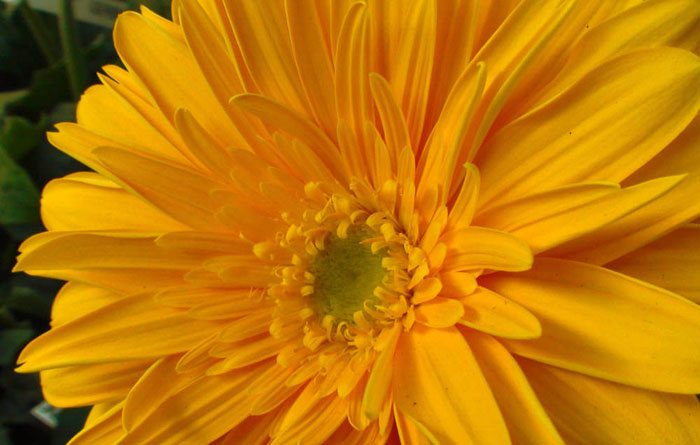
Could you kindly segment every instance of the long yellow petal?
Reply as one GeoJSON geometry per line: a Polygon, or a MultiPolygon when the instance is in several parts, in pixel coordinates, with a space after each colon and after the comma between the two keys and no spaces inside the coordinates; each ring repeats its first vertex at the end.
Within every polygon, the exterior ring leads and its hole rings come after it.
{"type": "MultiPolygon", "coordinates": [[[[334,394],[311,404],[307,411],[306,415],[284,429],[277,432],[272,438],[270,445],[282,445],[290,443],[323,443],[324,440],[333,434],[338,427],[346,420],[347,402],[334,394]]],[[[294,405],[289,410],[296,409],[294,405]]]]}
{"type": "MultiPolygon", "coordinates": [[[[217,376],[201,376],[173,394],[169,394],[161,403],[153,407],[147,415],[131,428],[120,443],[124,445],[138,445],[146,443],[156,443],[166,445],[173,445],[186,443],[201,444],[210,443],[222,436],[245,419],[248,415],[249,403],[247,395],[244,390],[259,369],[255,368],[240,373],[217,376]]],[[[145,399],[146,405],[156,400],[145,399]]]]}
{"type": "Polygon", "coordinates": [[[134,72],[145,86],[155,102],[171,122],[178,108],[187,108],[200,120],[205,128],[219,140],[234,143],[240,140],[236,129],[219,103],[184,42],[180,41],[151,23],[141,15],[131,12],[120,15],[115,25],[114,34],[115,48],[130,71],[134,72]]]}
{"type": "Polygon", "coordinates": [[[256,0],[243,0],[235,4],[225,3],[225,9],[232,27],[246,67],[255,74],[254,81],[261,93],[277,101],[287,104],[293,109],[310,117],[303,87],[299,78],[290,40],[283,1],[260,2],[256,0]]]}
{"type": "Polygon", "coordinates": [[[316,120],[329,136],[335,133],[336,123],[335,119],[337,115],[335,102],[334,75],[330,51],[324,40],[318,13],[303,0],[286,0],[285,4],[291,43],[300,79],[316,120]]]}
{"type": "Polygon", "coordinates": [[[452,231],[444,235],[441,241],[446,243],[448,247],[448,253],[442,269],[448,271],[454,270],[458,271],[483,269],[517,271],[528,270],[532,263],[532,254],[529,247],[520,239],[503,231],[479,227],[469,227],[464,229],[452,231]]]}
{"type": "Polygon", "coordinates": [[[97,418],[91,425],[87,426],[67,443],[70,445],[91,445],[97,443],[117,443],[124,434],[121,421],[122,409],[123,403],[119,403],[97,418]]]}
{"type": "Polygon", "coordinates": [[[180,355],[161,358],[156,362],[141,376],[127,396],[124,402],[122,419],[125,430],[130,430],[134,428],[150,415],[166,400],[196,380],[197,375],[176,372],[176,368],[180,355]]]}
{"type": "Polygon", "coordinates": [[[631,439],[638,444],[692,444],[700,442],[700,404],[694,395],[677,395],[639,389],[594,378],[527,360],[521,360],[520,363],[535,391],[557,428],[569,443],[577,445],[592,444],[629,444],[631,439]]]}
{"type": "Polygon", "coordinates": [[[455,325],[462,317],[465,311],[463,304],[456,299],[437,297],[418,306],[415,312],[416,322],[420,323],[433,328],[445,328],[455,325]]]}
{"type": "Polygon", "coordinates": [[[503,338],[518,339],[527,339],[540,337],[542,330],[539,322],[535,316],[522,306],[486,288],[480,287],[474,292],[460,299],[463,306],[463,314],[458,323],[473,329],[503,338]]]}
{"type": "Polygon", "coordinates": [[[379,417],[380,411],[390,396],[392,376],[394,369],[393,365],[396,351],[396,346],[401,334],[401,323],[396,323],[389,333],[388,343],[379,353],[370,373],[368,379],[363,395],[362,402],[362,410],[368,419],[375,420],[379,417]]]}
{"type": "Polygon", "coordinates": [[[186,230],[187,226],[173,219],[144,200],[128,192],[111,181],[95,173],[81,172],[51,181],[44,189],[42,193],[41,208],[42,220],[49,230],[63,231],[82,230],[141,230],[147,232],[186,230]],[[130,211],[124,212],[125,207],[130,211]]]}
{"type": "Polygon", "coordinates": [[[68,269],[164,269],[187,270],[202,264],[206,257],[195,251],[188,252],[183,249],[170,249],[157,246],[155,236],[128,233],[110,232],[44,232],[29,239],[20,246],[21,254],[18,259],[16,270],[29,271],[46,271],[68,269]],[[107,250],[110,255],[103,255],[107,250]]]}
{"type": "Polygon", "coordinates": [[[619,182],[659,153],[695,116],[700,106],[700,89],[695,87],[700,80],[700,59],[686,51],[670,48],[657,48],[638,51],[618,57],[600,66],[558,98],[505,127],[491,138],[482,149],[475,162],[480,168],[482,176],[481,206],[491,206],[510,199],[561,185],[585,181],[605,180],[619,182]]]}
{"type": "Polygon", "coordinates": [[[101,147],[92,152],[99,158],[100,162],[126,186],[175,219],[195,228],[206,230],[226,229],[214,216],[219,208],[219,203],[211,195],[211,191],[224,188],[209,177],[194,170],[161,159],[148,157],[125,150],[115,148],[101,147]]]}
{"type": "Polygon", "coordinates": [[[516,361],[506,349],[497,341],[490,336],[471,332],[466,337],[504,417],[512,439],[514,443],[526,445],[540,445],[551,444],[564,445],[563,441],[516,361]]]}
{"type": "Polygon", "coordinates": [[[395,24],[396,29],[388,29],[384,32],[392,36],[402,36],[396,40],[396,46],[388,48],[392,52],[393,62],[389,68],[392,88],[396,97],[400,98],[404,116],[407,122],[412,145],[418,148],[422,136],[426,110],[429,96],[437,30],[437,2],[433,0],[410,0],[405,3],[405,9],[399,16],[400,20],[395,24]],[[408,28],[412,32],[404,32],[408,28]]]}
{"type": "Polygon", "coordinates": [[[293,137],[298,139],[313,150],[314,152],[338,178],[343,178],[343,169],[339,154],[332,140],[312,122],[299,113],[280,103],[259,95],[249,94],[241,94],[233,98],[231,104],[243,110],[253,114],[267,124],[280,129],[288,133],[293,137]]]}
{"type": "Polygon", "coordinates": [[[65,366],[153,358],[184,351],[194,346],[214,331],[221,328],[216,324],[187,317],[183,312],[158,306],[146,295],[138,295],[133,297],[122,299],[75,320],[57,327],[30,342],[21,353],[18,359],[20,373],[65,366]]]}
{"type": "Polygon", "coordinates": [[[361,149],[367,149],[366,145],[371,143],[373,149],[373,141],[364,141],[363,131],[365,122],[371,119],[372,106],[372,99],[369,83],[367,13],[367,6],[358,2],[354,2],[343,19],[337,42],[335,64],[335,93],[338,115],[338,120],[346,122],[358,140],[358,144],[361,149]]]}
{"type": "Polygon", "coordinates": [[[666,236],[611,263],[605,266],[618,272],[628,275],[664,288],[700,303],[700,224],[690,224],[674,231],[666,236]]]}
{"type": "Polygon", "coordinates": [[[81,317],[100,308],[110,304],[123,297],[123,295],[109,290],[94,286],[73,282],[69,282],[64,285],[55,297],[51,311],[51,326],[56,327],[81,317]]]}
{"type": "Polygon", "coordinates": [[[675,46],[682,36],[695,27],[700,19],[700,9],[694,0],[662,0],[644,2],[591,29],[571,50],[568,61],[554,81],[547,85],[546,92],[540,99],[540,103],[550,100],[607,59],[621,52],[652,46],[675,46]]]}
{"type": "Polygon", "coordinates": [[[424,427],[441,443],[456,443],[463,444],[482,443],[509,444],[510,440],[504,421],[493,396],[470,348],[460,332],[453,328],[445,329],[432,329],[417,325],[400,339],[395,359],[394,384],[394,401],[399,410],[424,427]]]}
{"type": "Polygon", "coordinates": [[[509,232],[527,242],[535,255],[536,254],[589,234],[594,235],[596,231],[661,197],[678,185],[685,176],[673,176],[653,180],[623,189],[611,185],[601,184],[585,184],[562,187],[520,199],[514,202],[493,208],[483,214],[477,219],[478,223],[509,232]]]}
{"type": "Polygon", "coordinates": [[[163,134],[139,113],[134,107],[108,87],[103,85],[89,87],[82,95],[76,110],[76,116],[78,124],[106,139],[111,140],[120,145],[138,147],[144,151],[173,159],[182,162],[184,158],[181,153],[163,134]],[[109,115],[111,119],[104,119],[104,115],[109,115]],[[127,127],[131,131],[123,131],[127,127]]]}
{"type": "Polygon", "coordinates": [[[42,371],[40,374],[42,390],[45,398],[52,406],[65,407],[83,406],[123,400],[134,384],[150,365],[153,361],[147,360],[132,361],[89,365],[72,366],[42,371]]]}
{"type": "Polygon", "coordinates": [[[483,279],[485,286],[519,303],[535,315],[542,325],[542,337],[523,341],[503,340],[504,344],[514,353],[539,361],[594,376],[635,386],[668,392],[695,393],[700,391],[700,307],[685,299],[662,289],[596,266],[564,260],[543,258],[536,261],[532,270],[521,274],[483,279]]]}
{"type": "Polygon", "coordinates": [[[697,218],[700,214],[700,200],[696,199],[700,192],[700,152],[697,148],[700,141],[700,117],[696,117],[694,121],[659,155],[625,181],[631,184],[663,176],[688,173],[688,177],[667,194],[649,203],[637,211],[626,216],[590,236],[586,236],[553,250],[555,255],[597,264],[605,264],[631,252],[661,237],[678,227],[697,218]]]}

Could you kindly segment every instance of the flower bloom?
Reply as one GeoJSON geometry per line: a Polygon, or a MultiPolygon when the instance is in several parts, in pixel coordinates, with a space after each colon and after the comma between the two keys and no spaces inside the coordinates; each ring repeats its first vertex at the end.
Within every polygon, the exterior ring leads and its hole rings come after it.
{"type": "Polygon", "coordinates": [[[526,444],[700,443],[700,323],[700,210],[700,58],[700,6],[696,0],[493,1],[174,0],[172,22],[145,11],[120,15],[113,34],[124,68],[105,66],[101,84],[87,89],[79,104],[76,123],[59,124],[50,142],[94,170],[52,181],[43,192],[42,215],[48,230],[23,243],[16,270],[67,281],[54,304],[51,330],[29,344],[19,358],[21,372],[40,371],[45,398],[55,406],[94,406],[83,430],[72,443],[169,444],[289,443],[526,444]]]}

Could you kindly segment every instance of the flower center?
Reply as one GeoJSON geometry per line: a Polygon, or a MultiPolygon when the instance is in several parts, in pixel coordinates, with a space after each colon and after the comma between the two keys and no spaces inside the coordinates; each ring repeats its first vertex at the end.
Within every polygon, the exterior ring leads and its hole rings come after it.
{"type": "Polygon", "coordinates": [[[344,239],[334,235],[329,235],[325,241],[324,248],[316,254],[308,269],[313,277],[313,292],[311,296],[318,312],[321,316],[330,315],[337,319],[352,322],[354,313],[368,306],[374,306],[379,300],[374,294],[375,288],[381,285],[386,271],[382,265],[382,256],[378,254],[373,254],[369,245],[361,242],[369,236],[366,230],[353,230],[344,239]]]}

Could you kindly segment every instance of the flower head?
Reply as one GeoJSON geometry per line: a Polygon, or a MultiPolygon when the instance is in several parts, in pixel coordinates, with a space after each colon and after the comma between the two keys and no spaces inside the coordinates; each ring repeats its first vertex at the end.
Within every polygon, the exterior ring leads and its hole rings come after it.
{"type": "Polygon", "coordinates": [[[197,443],[629,443],[691,443],[700,441],[700,408],[693,394],[700,392],[699,225],[700,160],[698,143],[700,8],[695,0],[630,2],[530,0],[488,3],[426,0],[349,2],[341,1],[174,0],[172,22],[145,11],[120,15],[114,32],[115,44],[126,69],[107,65],[100,85],[89,88],[79,103],[77,123],[59,124],[50,142],[95,170],[52,181],[43,192],[42,215],[48,230],[23,244],[17,270],[68,281],[54,303],[52,329],[28,345],[20,356],[20,372],[40,371],[46,400],[57,406],[94,405],[86,425],[73,443],[168,444],[197,443]]]}

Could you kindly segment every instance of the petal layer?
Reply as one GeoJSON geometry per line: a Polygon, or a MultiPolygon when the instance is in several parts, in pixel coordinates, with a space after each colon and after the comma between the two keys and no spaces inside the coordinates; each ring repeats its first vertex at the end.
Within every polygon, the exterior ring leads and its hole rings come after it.
{"type": "Polygon", "coordinates": [[[417,324],[399,340],[395,361],[394,400],[399,410],[428,431],[441,443],[488,443],[509,444],[510,440],[503,419],[492,394],[470,348],[460,332],[454,328],[443,329],[425,328],[417,324]]]}
{"type": "Polygon", "coordinates": [[[532,270],[518,275],[493,277],[483,280],[485,286],[521,304],[536,316],[542,325],[542,337],[525,341],[504,340],[504,344],[514,353],[539,361],[594,376],[635,386],[668,392],[691,393],[700,392],[700,307],[685,299],[667,291],[597,266],[563,260],[543,258],[537,260],[532,270]]]}
{"type": "Polygon", "coordinates": [[[688,51],[670,48],[658,48],[638,51],[618,57],[598,67],[559,97],[512,123],[493,136],[481,150],[475,162],[481,168],[482,182],[481,206],[491,205],[552,187],[578,182],[601,180],[620,182],[662,150],[695,116],[700,106],[700,89],[696,88],[700,78],[700,59],[688,51]]]}
{"type": "Polygon", "coordinates": [[[645,444],[691,444],[700,442],[700,404],[694,395],[679,395],[643,390],[594,378],[526,360],[521,360],[520,364],[536,392],[558,429],[566,439],[566,443],[576,445],[597,444],[625,445],[630,443],[645,444]]]}

